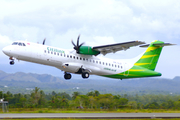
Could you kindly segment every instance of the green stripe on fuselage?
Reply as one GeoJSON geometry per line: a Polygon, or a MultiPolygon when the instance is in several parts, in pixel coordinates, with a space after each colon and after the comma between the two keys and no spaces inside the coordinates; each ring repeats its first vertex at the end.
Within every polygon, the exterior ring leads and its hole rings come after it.
{"type": "Polygon", "coordinates": [[[161,73],[157,72],[144,68],[143,67],[134,65],[132,68],[124,72],[118,74],[108,75],[103,75],[104,77],[108,77],[112,78],[121,79],[136,78],[144,77],[148,77],[161,76],[161,73]]]}

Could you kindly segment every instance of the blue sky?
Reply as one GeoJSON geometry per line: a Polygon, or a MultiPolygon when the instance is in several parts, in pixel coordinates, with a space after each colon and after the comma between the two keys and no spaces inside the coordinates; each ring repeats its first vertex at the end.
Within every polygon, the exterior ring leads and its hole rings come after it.
{"type": "MultiPolygon", "coordinates": [[[[180,49],[179,45],[180,41],[180,0],[106,0],[30,0],[0,0],[0,49],[8,45],[17,40],[24,40],[41,43],[45,37],[47,39],[46,44],[49,45],[66,49],[72,49],[71,39],[76,40],[78,35],[81,34],[80,42],[86,42],[86,45],[94,46],[115,43],[125,42],[135,40],[139,40],[148,43],[154,40],[160,40],[165,42],[177,44],[176,46],[166,47],[163,50],[158,63],[156,70],[157,71],[162,73],[164,78],[172,78],[179,75],[180,61],[179,63],[180,57],[179,53],[180,49]]],[[[8,57],[6,56],[0,50],[0,70],[11,73],[18,72],[46,73],[58,76],[62,76],[63,72],[55,68],[21,61],[16,61],[15,66],[10,66],[8,57]]],[[[144,48],[135,47],[125,51],[119,52],[115,54],[110,54],[106,56],[116,59],[122,59],[133,58],[137,56],[145,50],[144,48]]]]}

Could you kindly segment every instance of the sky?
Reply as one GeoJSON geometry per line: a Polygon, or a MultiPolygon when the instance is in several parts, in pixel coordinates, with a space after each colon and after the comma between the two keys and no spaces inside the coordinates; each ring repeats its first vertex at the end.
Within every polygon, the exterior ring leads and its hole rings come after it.
{"type": "MultiPolygon", "coordinates": [[[[161,72],[163,78],[173,78],[176,76],[180,76],[179,72],[180,64],[180,57],[179,53],[180,49],[180,0],[105,0],[0,0],[0,70],[10,73],[21,72],[43,74],[49,74],[57,76],[62,76],[64,73],[56,68],[22,61],[15,61],[15,65],[11,66],[9,64],[9,58],[1,52],[2,48],[13,43],[12,42],[18,40],[23,40],[42,43],[44,38],[46,38],[46,45],[48,45],[65,49],[73,49],[71,42],[72,38],[76,42],[78,35],[81,34],[80,42],[85,42],[86,45],[93,46],[103,45],[138,40],[150,43],[155,40],[160,40],[169,43],[178,44],[173,46],[164,47],[155,71],[161,72]]],[[[142,53],[146,49],[138,47],[133,47],[133,48],[123,51],[106,55],[105,57],[110,57],[114,59],[130,59],[135,57],[142,53]]]]}

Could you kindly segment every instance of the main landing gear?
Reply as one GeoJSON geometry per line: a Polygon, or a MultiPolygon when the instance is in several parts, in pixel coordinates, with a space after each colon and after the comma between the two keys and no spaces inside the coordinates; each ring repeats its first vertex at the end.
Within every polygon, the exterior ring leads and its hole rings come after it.
{"type": "Polygon", "coordinates": [[[70,73],[66,73],[65,71],[64,78],[64,79],[68,80],[71,79],[71,74],[70,73]]]}
{"type": "Polygon", "coordinates": [[[13,57],[8,58],[11,60],[10,63],[10,65],[14,65],[15,62],[14,61],[13,57]]]}
{"type": "Polygon", "coordinates": [[[82,74],[82,78],[89,78],[89,73],[87,72],[83,72],[82,74]]]}
{"type": "MultiPolygon", "coordinates": [[[[70,73],[65,72],[64,75],[64,79],[69,80],[70,80],[72,76],[71,75],[70,73]]],[[[83,72],[82,74],[82,78],[87,79],[85,78],[89,78],[89,73],[87,72],[83,72]]]]}

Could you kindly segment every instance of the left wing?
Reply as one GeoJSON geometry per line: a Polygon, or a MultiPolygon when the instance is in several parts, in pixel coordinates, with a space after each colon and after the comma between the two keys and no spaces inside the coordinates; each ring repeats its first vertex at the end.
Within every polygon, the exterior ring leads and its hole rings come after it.
{"type": "Polygon", "coordinates": [[[145,44],[145,42],[139,41],[132,41],[128,42],[121,43],[106,45],[100,46],[96,46],[92,48],[93,50],[98,51],[102,54],[105,55],[108,53],[114,52],[112,53],[114,53],[118,51],[125,50],[129,49],[130,47],[137,46],[143,44],[145,44]]]}

